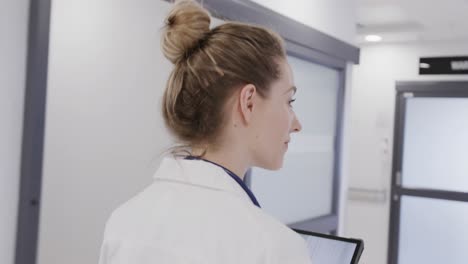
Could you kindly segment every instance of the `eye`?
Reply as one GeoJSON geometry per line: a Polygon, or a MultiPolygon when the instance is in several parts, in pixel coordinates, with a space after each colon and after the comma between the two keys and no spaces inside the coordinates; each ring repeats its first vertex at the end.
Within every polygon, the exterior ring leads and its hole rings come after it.
{"type": "Polygon", "coordinates": [[[292,105],[296,100],[297,99],[292,99],[290,100],[289,101],[289,106],[292,107],[292,105]]]}

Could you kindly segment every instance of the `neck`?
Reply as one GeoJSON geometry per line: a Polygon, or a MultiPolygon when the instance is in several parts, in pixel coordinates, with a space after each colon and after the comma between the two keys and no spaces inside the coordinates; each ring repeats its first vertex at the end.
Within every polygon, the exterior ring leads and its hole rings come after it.
{"type": "Polygon", "coordinates": [[[244,176],[250,166],[246,157],[243,153],[241,153],[239,149],[234,146],[231,147],[228,147],[216,149],[212,149],[208,148],[205,153],[201,158],[205,159],[218,164],[226,168],[234,173],[238,176],[244,181],[244,176]]]}

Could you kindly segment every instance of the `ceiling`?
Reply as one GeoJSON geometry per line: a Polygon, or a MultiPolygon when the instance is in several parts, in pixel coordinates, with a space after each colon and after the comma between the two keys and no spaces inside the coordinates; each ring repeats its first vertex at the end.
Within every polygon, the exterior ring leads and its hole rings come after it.
{"type": "Polygon", "coordinates": [[[462,40],[468,40],[468,0],[355,0],[357,7],[357,30],[358,36],[356,40],[358,44],[364,43],[364,36],[370,34],[376,34],[383,37],[383,42],[412,42],[462,40]]]}

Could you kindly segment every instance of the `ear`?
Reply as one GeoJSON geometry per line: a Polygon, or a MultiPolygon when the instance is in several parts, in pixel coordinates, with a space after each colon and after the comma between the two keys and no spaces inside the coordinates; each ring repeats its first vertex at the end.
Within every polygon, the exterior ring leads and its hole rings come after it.
{"type": "Polygon", "coordinates": [[[252,115],[254,108],[254,102],[256,98],[257,95],[256,88],[253,84],[248,84],[243,87],[242,87],[239,98],[240,113],[243,120],[246,124],[250,123],[252,119],[252,115]]]}

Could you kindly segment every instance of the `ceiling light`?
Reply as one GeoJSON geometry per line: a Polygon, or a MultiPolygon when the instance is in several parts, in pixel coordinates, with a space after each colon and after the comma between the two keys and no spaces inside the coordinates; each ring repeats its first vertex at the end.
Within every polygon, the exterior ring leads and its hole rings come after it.
{"type": "Polygon", "coordinates": [[[365,38],[366,41],[371,42],[378,42],[382,40],[382,37],[377,35],[367,35],[365,38]]]}

